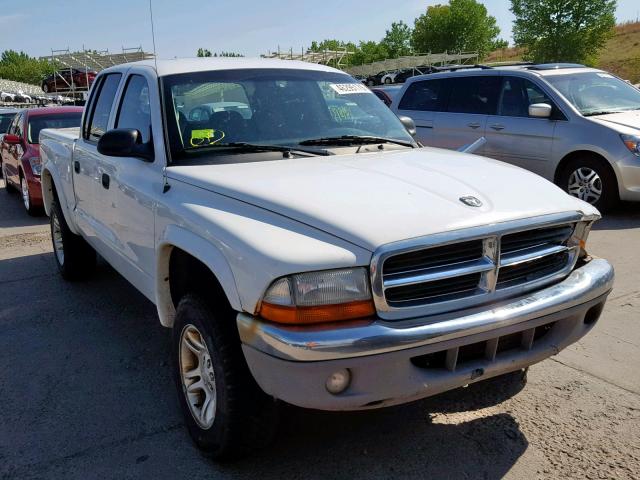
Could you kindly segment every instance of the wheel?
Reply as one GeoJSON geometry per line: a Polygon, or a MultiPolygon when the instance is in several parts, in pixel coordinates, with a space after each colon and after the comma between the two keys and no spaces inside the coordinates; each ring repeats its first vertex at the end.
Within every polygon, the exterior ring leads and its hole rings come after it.
{"type": "Polygon", "coordinates": [[[1,166],[2,170],[2,176],[4,180],[5,186],[5,191],[10,194],[16,193],[15,192],[15,188],[10,183],[8,179],[8,176],[6,172],[4,163],[3,162],[1,166]]]}
{"type": "Polygon", "coordinates": [[[571,159],[565,166],[559,176],[558,181],[558,185],[571,195],[587,202],[593,205],[603,212],[609,210],[618,200],[618,190],[615,175],[608,164],[604,161],[597,157],[589,156],[571,159]]]}
{"type": "Polygon", "coordinates": [[[392,82],[391,78],[387,77],[386,79],[385,77],[385,82],[383,83],[387,84],[391,84],[392,82]]]}
{"type": "Polygon", "coordinates": [[[40,214],[41,209],[33,205],[31,199],[27,180],[22,176],[20,176],[20,189],[23,201],[24,206],[28,214],[32,216],[36,216],[40,214]]]}
{"type": "Polygon", "coordinates": [[[49,93],[49,88],[47,83],[43,83],[42,88],[42,89],[45,93],[49,93]]]}
{"type": "Polygon", "coordinates": [[[55,261],[59,271],[64,279],[71,281],[85,278],[94,270],[96,262],[96,254],[92,247],[81,237],[73,233],[69,228],[57,200],[51,204],[50,219],[50,227],[55,261]]]}
{"type": "Polygon", "coordinates": [[[371,87],[371,86],[375,86],[375,82],[372,80],[368,80],[367,83],[367,85],[371,87]]]}
{"type": "Polygon", "coordinates": [[[269,443],[274,434],[277,421],[277,406],[274,400],[261,391],[251,375],[243,355],[235,324],[234,312],[229,308],[213,308],[198,295],[188,293],[179,301],[173,332],[173,370],[180,404],[189,433],[198,447],[217,460],[234,459],[245,455],[269,443]]]}

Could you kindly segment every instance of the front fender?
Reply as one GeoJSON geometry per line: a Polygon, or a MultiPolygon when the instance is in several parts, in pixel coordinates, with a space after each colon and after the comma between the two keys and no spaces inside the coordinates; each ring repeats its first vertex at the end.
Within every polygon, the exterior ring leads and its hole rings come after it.
{"type": "Polygon", "coordinates": [[[222,253],[215,245],[194,233],[176,225],[167,225],[157,247],[156,303],[161,324],[166,327],[172,327],[175,316],[175,308],[172,301],[169,278],[169,261],[173,248],[179,248],[205,264],[216,277],[223,289],[232,308],[237,311],[242,310],[238,291],[233,273],[226,259],[222,253]]]}

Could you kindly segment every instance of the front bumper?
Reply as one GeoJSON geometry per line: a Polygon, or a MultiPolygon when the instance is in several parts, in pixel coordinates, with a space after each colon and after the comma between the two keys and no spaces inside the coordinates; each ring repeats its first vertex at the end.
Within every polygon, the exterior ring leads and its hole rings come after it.
{"type": "Polygon", "coordinates": [[[244,353],[253,376],[264,392],[294,405],[325,410],[353,410],[379,407],[411,401],[525,367],[551,356],[584,336],[595,324],[613,284],[614,274],[612,266],[604,259],[595,259],[576,269],[562,282],[517,299],[464,311],[430,317],[391,322],[378,319],[339,325],[310,327],[290,327],[263,322],[258,318],[242,313],[238,314],[237,323],[244,353]],[[325,388],[325,381],[334,371],[347,368],[351,374],[351,384],[342,394],[332,395],[325,388]]]}

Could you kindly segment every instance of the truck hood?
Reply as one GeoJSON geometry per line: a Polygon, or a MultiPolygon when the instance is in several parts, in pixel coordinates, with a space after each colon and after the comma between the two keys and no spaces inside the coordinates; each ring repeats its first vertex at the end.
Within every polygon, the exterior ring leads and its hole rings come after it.
{"type": "Polygon", "coordinates": [[[294,219],[372,251],[383,244],[429,234],[555,213],[581,211],[586,214],[598,213],[595,208],[571,196],[541,177],[517,167],[479,156],[432,148],[303,158],[247,163],[169,167],[166,174],[170,178],[240,200],[294,219]],[[480,207],[467,206],[459,198],[472,195],[483,203],[480,207]]]}
{"type": "Polygon", "coordinates": [[[588,117],[590,120],[594,120],[603,125],[613,127],[619,126],[629,128],[636,130],[640,130],[640,110],[631,110],[631,111],[588,117]]]}

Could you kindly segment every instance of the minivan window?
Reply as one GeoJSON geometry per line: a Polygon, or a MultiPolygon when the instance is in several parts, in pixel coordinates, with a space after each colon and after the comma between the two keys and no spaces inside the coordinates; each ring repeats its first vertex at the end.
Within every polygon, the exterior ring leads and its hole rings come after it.
{"type": "Polygon", "coordinates": [[[605,114],[633,110],[640,110],[640,90],[612,75],[604,72],[583,72],[579,73],[546,76],[545,79],[554,87],[585,116],[605,114]]]}
{"type": "Polygon", "coordinates": [[[115,124],[116,128],[129,128],[138,130],[141,134],[143,143],[147,143],[151,137],[151,122],[149,92],[147,80],[142,75],[131,75],[128,79],[124,94],[119,110],[117,119],[115,124]]]}
{"type": "Polygon", "coordinates": [[[552,106],[555,105],[540,88],[529,80],[517,77],[508,77],[504,77],[498,105],[498,115],[504,116],[523,117],[528,117],[528,107],[533,104],[540,103],[546,103],[552,106]]]}
{"type": "Polygon", "coordinates": [[[97,141],[106,131],[108,124],[109,117],[113,103],[121,77],[120,73],[108,74],[100,86],[100,90],[94,103],[93,111],[88,126],[88,140],[93,141],[97,141]]]}
{"type": "Polygon", "coordinates": [[[445,79],[433,79],[435,80],[416,81],[409,86],[403,96],[398,108],[402,110],[427,111],[442,111],[444,107],[444,100],[446,96],[446,83],[445,79]]]}
{"type": "Polygon", "coordinates": [[[497,100],[501,84],[500,77],[494,76],[466,76],[464,77],[456,77],[448,79],[450,83],[450,93],[447,111],[454,113],[481,114],[485,114],[493,115],[496,111],[497,100]]]}

